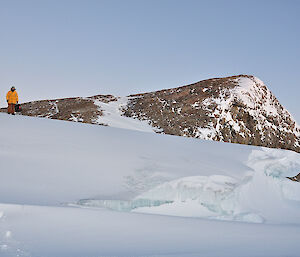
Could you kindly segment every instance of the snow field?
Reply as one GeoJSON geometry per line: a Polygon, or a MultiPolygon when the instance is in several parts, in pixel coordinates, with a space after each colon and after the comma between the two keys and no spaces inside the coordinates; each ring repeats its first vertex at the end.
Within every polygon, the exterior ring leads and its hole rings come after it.
{"type": "Polygon", "coordinates": [[[103,116],[99,116],[97,121],[95,122],[98,124],[104,124],[112,127],[130,129],[140,131],[149,132],[153,132],[156,130],[146,121],[141,121],[137,119],[130,118],[122,115],[123,114],[122,109],[126,106],[128,101],[128,97],[119,97],[116,101],[112,101],[108,103],[104,103],[98,100],[95,100],[94,103],[103,113],[103,116]]]}
{"type": "Polygon", "coordinates": [[[284,178],[299,173],[299,154],[289,151],[278,150],[169,136],[115,128],[17,116],[12,117],[5,114],[0,114],[1,131],[0,136],[0,256],[7,257],[23,256],[42,257],[149,256],[163,256],[190,257],[194,256],[221,257],[247,256],[252,257],[267,256],[271,257],[298,256],[298,251],[295,247],[300,239],[299,209],[300,205],[300,184],[284,178]]]}

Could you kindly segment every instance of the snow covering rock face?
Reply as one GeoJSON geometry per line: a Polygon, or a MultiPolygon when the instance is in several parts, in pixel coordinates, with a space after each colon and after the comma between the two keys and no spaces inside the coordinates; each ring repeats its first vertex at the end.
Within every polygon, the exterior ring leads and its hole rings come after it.
{"type": "Polygon", "coordinates": [[[111,95],[101,95],[85,98],[80,97],[63,99],[38,101],[23,104],[22,114],[27,115],[109,126],[151,132],[219,141],[276,148],[287,149],[300,152],[300,128],[292,117],[260,79],[253,76],[245,75],[241,75],[223,78],[217,78],[201,81],[187,86],[125,97],[115,97],[111,95]]]}
{"type": "Polygon", "coordinates": [[[130,100],[125,114],[130,117],[137,118],[141,120],[149,120],[152,126],[159,128],[163,133],[175,135],[220,141],[277,148],[288,149],[300,152],[300,128],[290,114],[279,102],[276,98],[261,80],[253,76],[242,75],[232,77],[211,79],[203,81],[190,85],[178,88],[132,96],[130,100]]]}

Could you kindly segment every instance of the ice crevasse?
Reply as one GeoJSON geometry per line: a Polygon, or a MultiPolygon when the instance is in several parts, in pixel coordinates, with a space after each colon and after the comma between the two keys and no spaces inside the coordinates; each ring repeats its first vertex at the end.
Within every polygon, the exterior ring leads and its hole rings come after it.
{"type": "Polygon", "coordinates": [[[166,215],[189,217],[196,217],[221,220],[277,224],[281,223],[292,224],[300,224],[300,183],[294,182],[286,178],[298,174],[300,170],[300,161],[299,154],[291,151],[264,148],[260,148],[252,151],[246,164],[250,169],[242,176],[213,175],[207,176],[193,176],[183,177],[163,183],[139,195],[133,199],[128,201],[108,200],[82,200],[77,203],[82,206],[107,208],[119,211],[129,211],[133,212],[166,215]]]}
{"type": "Polygon", "coordinates": [[[232,177],[219,175],[185,177],[164,183],[137,197],[139,199],[148,199],[172,202],[155,207],[142,207],[134,209],[135,212],[209,218],[261,223],[282,223],[283,216],[286,223],[300,223],[300,184],[285,178],[299,173],[300,169],[300,161],[299,154],[288,151],[280,151],[272,149],[262,148],[259,150],[253,150],[248,159],[249,172],[241,179],[237,179],[232,177]]]}

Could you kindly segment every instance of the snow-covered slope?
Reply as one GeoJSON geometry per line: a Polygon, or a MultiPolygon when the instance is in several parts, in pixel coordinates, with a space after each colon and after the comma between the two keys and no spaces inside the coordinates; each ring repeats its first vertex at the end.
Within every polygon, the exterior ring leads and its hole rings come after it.
{"type": "Polygon", "coordinates": [[[94,121],[94,125],[95,124],[103,125],[118,128],[122,128],[136,130],[146,132],[154,132],[159,130],[154,128],[146,121],[141,121],[137,119],[133,119],[129,117],[124,116],[123,113],[127,106],[128,102],[128,97],[118,97],[115,101],[105,102],[98,99],[94,100],[94,103],[103,114],[98,116],[97,120],[94,121]]]}
{"type": "Polygon", "coordinates": [[[0,256],[61,257],[132,256],[231,256],[299,256],[296,246],[300,238],[300,183],[285,178],[299,174],[300,164],[299,153],[282,150],[278,150],[155,134],[116,128],[25,117],[0,114],[0,176],[0,256]]]}

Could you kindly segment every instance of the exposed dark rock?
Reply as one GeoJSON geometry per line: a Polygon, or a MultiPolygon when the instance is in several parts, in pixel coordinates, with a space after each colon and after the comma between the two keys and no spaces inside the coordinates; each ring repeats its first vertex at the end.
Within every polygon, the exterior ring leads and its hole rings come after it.
{"type": "Polygon", "coordinates": [[[203,81],[183,87],[136,95],[131,96],[125,115],[129,117],[137,118],[141,120],[149,120],[153,126],[160,128],[166,134],[209,139],[220,141],[277,148],[289,149],[300,152],[300,147],[299,128],[288,112],[281,105],[275,97],[260,80],[252,76],[244,75],[223,78],[211,79],[203,81]]]}
{"type": "MultiPolygon", "coordinates": [[[[21,115],[40,117],[62,120],[72,121],[86,123],[90,123],[94,124],[99,116],[103,115],[102,111],[94,103],[95,99],[105,103],[118,100],[117,98],[111,95],[98,95],[91,97],[84,98],[80,97],[60,99],[35,101],[22,104],[22,108],[21,115]]],[[[3,108],[2,111],[6,111],[3,108]]]]}
{"type": "Polygon", "coordinates": [[[296,176],[292,177],[288,177],[288,179],[289,179],[296,182],[300,182],[300,173],[296,176]]]}

